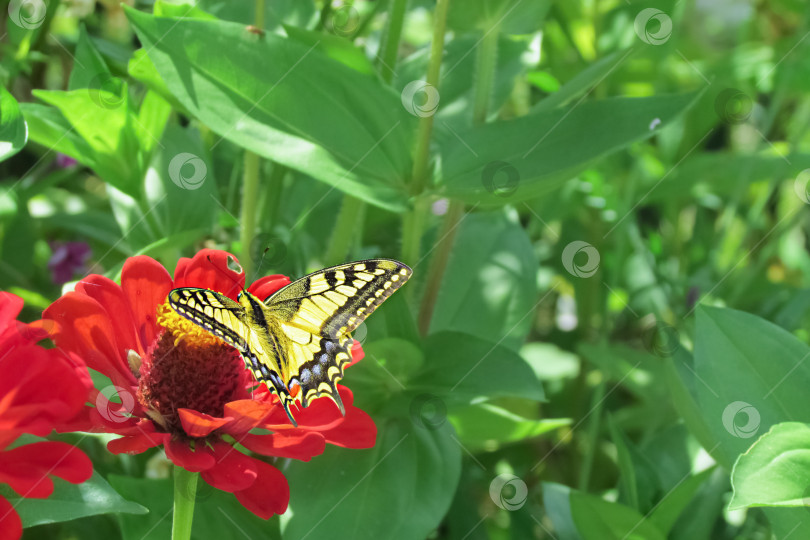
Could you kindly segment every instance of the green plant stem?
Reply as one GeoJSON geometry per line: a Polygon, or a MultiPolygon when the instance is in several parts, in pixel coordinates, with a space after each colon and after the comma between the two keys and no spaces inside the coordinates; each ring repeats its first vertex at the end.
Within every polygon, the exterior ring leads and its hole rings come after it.
{"type": "Polygon", "coordinates": [[[359,219],[364,213],[364,202],[357,198],[347,194],[343,196],[341,207],[333,231],[332,235],[325,258],[325,262],[330,266],[343,262],[351,247],[352,241],[357,237],[358,223],[359,219]]]}
{"type": "Polygon", "coordinates": [[[434,253],[430,266],[426,286],[420,307],[418,322],[418,328],[421,334],[425,335],[428,333],[443,276],[447,266],[451,249],[458,226],[463,216],[464,204],[457,201],[451,201],[439,232],[438,238],[434,248],[434,253]]]}
{"type": "Polygon", "coordinates": [[[172,531],[172,540],[189,540],[191,536],[196,492],[197,484],[199,473],[190,472],[179,466],[174,466],[174,497],[172,531]]]}
{"type": "Polygon", "coordinates": [[[606,388],[606,382],[603,378],[596,387],[592,397],[591,416],[591,420],[588,427],[586,448],[580,472],[578,485],[578,489],[582,491],[587,491],[589,485],[596,449],[599,443],[599,437],[604,399],[606,388]]]}
{"type": "Polygon", "coordinates": [[[407,10],[408,0],[392,0],[389,12],[388,22],[380,49],[378,67],[381,77],[386,83],[390,83],[393,78],[395,72],[398,55],[399,47],[406,10],[407,10]]]}
{"type": "MultiPolygon", "coordinates": [[[[419,258],[420,248],[420,241],[427,212],[427,202],[422,200],[421,197],[425,189],[429,169],[430,145],[433,123],[433,115],[421,117],[419,123],[411,179],[411,193],[415,198],[414,206],[403,220],[402,253],[401,257],[405,263],[415,264],[419,258]]],[[[426,82],[438,90],[439,77],[444,47],[447,15],[449,0],[437,0],[434,16],[434,29],[429,58],[426,82]]]]}
{"type": "Polygon", "coordinates": [[[254,25],[259,28],[263,29],[265,25],[265,0],[255,0],[254,25]]]}
{"type": "Polygon", "coordinates": [[[240,262],[246,276],[251,276],[253,264],[250,251],[256,227],[256,213],[258,197],[260,162],[259,156],[247,150],[244,155],[243,190],[242,195],[241,222],[241,232],[240,237],[241,251],[240,262]]]}
{"type": "Polygon", "coordinates": [[[264,225],[263,230],[272,231],[279,219],[279,206],[281,201],[284,184],[284,179],[289,169],[285,166],[273,161],[272,166],[273,167],[266,185],[262,202],[260,215],[262,216],[264,225]]]}
{"type": "MultiPolygon", "coordinates": [[[[418,323],[419,330],[424,336],[428,332],[441,285],[447,266],[456,234],[464,214],[464,203],[451,200],[440,231],[434,252],[420,309],[418,323]]],[[[479,45],[476,70],[476,85],[474,90],[473,107],[473,122],[477,125],[483,124],[487,119],[489,100],[493,88],[497,61],[497,50],[499,31],[497,25],[485,33],[479,45]]]]}

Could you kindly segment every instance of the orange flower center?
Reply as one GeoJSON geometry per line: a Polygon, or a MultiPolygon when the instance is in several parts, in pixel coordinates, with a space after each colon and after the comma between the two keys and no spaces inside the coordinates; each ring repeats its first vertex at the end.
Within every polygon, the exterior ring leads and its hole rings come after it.
{"type": "Polygon", "coordinates": [[[151,418],[167,432],[184,434],[177,410],[185,408],[222,418],[225,404],[231,401],[247,397],[245,388],[246,380],[243,360],[237,351],[218,338],[179,315],[166,302],[158,307],[158,323],[163,329],[144,358],[140,371],[138,399],[151,418]]]}

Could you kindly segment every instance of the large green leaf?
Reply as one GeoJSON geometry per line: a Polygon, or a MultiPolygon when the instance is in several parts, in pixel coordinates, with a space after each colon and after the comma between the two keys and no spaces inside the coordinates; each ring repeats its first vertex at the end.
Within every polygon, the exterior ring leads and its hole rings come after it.
{"type": "Polygon", "coordinates": [[[114,513],[137,514],[147,514],[147,508],[123,498],[113,488],[98,472],[94,472],[92,477],[84,483],[76,485],[57,478],[54,479],[54,490],[51,496],[46,499],[21,498],[6,486],[0,486],[0,494],[9,500],[19,515],[25,527],[71,520],[94,515],[114,513]]]}
{"type": "Polygon", "coordinates": [[[127,8],[127,13],[150,58],[173,95],[194,115],[219,135],[263,156],[308,174],[354,196],[388,208],[404,210],[406,201],[405,180],[410,171],[411,132],[416,119],[404,110],[398,95],[375,79],[361,74],[298,41],[268,33],[260,35],[249,32],[241,25],[216,21],[154,17],[127,8]]]}
{"type": "Polygon", "coordinates": [[[408,390],[433,393],[452,403],[469,403],[477,398],[520,397],[536,401],[545,401],[543,387],[530,366],[516,353],[505,347],[474,336],[456,332],[443,332],[429,336],[425,343],[425,364],[408,386],[408,390]]]}
{"type": "Polygon", "coordinates": [[[622,504],[607,501],[591,495],[572,490],[569,496],[571,509],[571,515],[583,540],[665,540],[666,535],[659,530],[654,523],[635,510],[622,504]]]}
{"type": "Polygon", "coordinates": [[[492,451],[492,444],[507,444],[539,436],[570,424],[570,419],[538,419],[526,418],[496,405],[489,403],[480,403],[473,405],[455,407],[448,413],[448,418],[455,428],[459,439],[469,451],[473,452],[485,449],[492,451]]]}
{"type": "Polygon", "coordinates": [[[461,222],[442,283],[431,323],[431,332],[450,330],[473,334],[516,350],[521,346],[532,324],[532,315],[538,302],[537,281],[538,262],[527,234],[514,213],[498,212],[470,213],[461,222]]]}
{"type": "Polygon", "coordinates": [[[292,461],[284,468],[291,490],[290,510],[282,517],[282,536],[286,539],[314,538],[357,539],[397,538],[403,540],[422,540],[436,528],[449,507],[459,481],[461,465],[461,449],[453,437],[452,427],[446,423],[436,429],[428,429],[404,419],[379,420],[377,442],[373,449],[353,450],[329,447],[324,454],[307,463],[292,461]]]}
{"type": "Polygon", "coordinates": [[[28,132],[26,124],[17,102],[14,98],[4,87],[0,86],[0,162],[20,151],[27,141],[28,132]]]}
{"type": "Polygon", "coordinates": [[[84,25],[80,26],[78,42],[76,46],[75,59],[68,83],[68,90],[75,90],[85,88],[98,88],[106,81],[112,78],[111,73],[106,63],[101,55],[94,46],[88,34],[84,25]]]}
{"type": "Polygon", "coordinates": [[[785,422],[773,426],[770,431],[757,440],[746,453],[740,456],[735,464],[731,478],[734,493],[729,508],[734,509],[752,506],[810,506],[808,499],[810,492],[810,425],[796,422],[785,422]]]}
{"type": "Polygon", "coordinates": [[[495,122],[461,131],[439,139],[442,165],[438,173],[437,183],[445,194],[472,203],[498,205],[520,201],[551,192],[594,159],[656,134],[661,129],[668,126],[695,101],[696,93],[638,98],[614,98],[574,104],[568,107],[534,113],[514,120],[495,122]]]}
{"type": "MultiPolygon", "coordinates": [[[[215,489],[198,478],[191,538],[197,540],[203,540],[223,538],[259,538],[278,539],[277,519],[266,521],[254,515],[239,503],[234,495],[215,489]]],[[[171,537],[173,492],[173,483],[171,479],[146,479],[115,475],[110,475],[110,483],[121,493],[131,499],[139,502],[149,509],[149,515],[136,517],[125,515],[119,516],[124,540],[145,540],[167,538],[171,537]]],[[[274,489],[271,485],[266,489],[274,489]]]]}

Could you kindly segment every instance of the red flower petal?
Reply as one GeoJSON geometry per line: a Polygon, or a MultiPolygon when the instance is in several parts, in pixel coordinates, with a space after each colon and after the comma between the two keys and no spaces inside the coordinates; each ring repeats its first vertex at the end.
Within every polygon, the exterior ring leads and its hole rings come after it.
{"type": "Polygon", "coordinates": [[[290,279],[286,276],[282,275],[269,275],[261,278],[252,283],[248,289],[248,291],[264,301],[273,294],[290,283],[290,279]]]}
{"type": "Polygon", "coordinates": [[[195,445],[195,449],[192,450],[188,441],[183,441],[175,439],[168,439],[165,445],[166,456],[174,463],[192,472],[199,472],[212,468],[216,463],[215,458],[208,447],[201,441],[195,445]]]}
{"type": "Polygon", "coordinates": [[[377,429],[375,424],[369,415],[357,407],[350,407],[343,422],[336,428],[321,432],[328,443],[342,447],[359,449],[370,448],[374,446],[376,441],[377,429]]]}
{"type": "Polygon", "coordinates": [[[127,259],[123,266],[121,278],[122,288],[129,302],[136,327],[135,331],[142,344],[142,350],[146,351],[156,338],[159,329],[156,320],[156,308],[164,302],[172,287],[172,281],[166,269],[158,262],[148,256],[137,256],[127,259]]]}
{"type": "Polygon", "coordinates": [[[276,514],[283,514],[288,506],[290,495],[289,486],[285,477],[280,471],[271,465],[260,461],[254,460],[258,474],[256,481],[249,487],[234,493],[241,504],[260,518],[267,519],[276,514]]]}
{"type": "Polygon", "coordinates": [[[175,273],[175,287],[199,287],[218,291],[235,300],[238,294],[244,286],[245,280],[244,272],[236,273],[228,267],[228,257],[232,258],[238,264],[236,257],[222,250],[202,249],[190,260],[186,259],[179,261],[175,273]]]}
{"type": "Polygon", "coordinates": [[[224,406],[225,416],[232,419],[230,423],[225,427],[225,431],[232,434],[237,435],[248,432],[255,427],[260,424],[275,407],[268,403],[260,402],[248,399],[229,402],[224,406]]]}
{"type": "Polygon", "coordinates": [[[9,501],[0,496],[0,539],[7,540],[16,540],[20,538],[22,534],[22,524],[19,516],[9,501]]]}
{"type": "Polygon", "coordinates": [[[89,458],[77,448],[64,442],[46,441],[22,446],[0,453],[0,483],[6,483],[21,496],[28,498],[46,498],[53,492],[53,484],[48,475],[56,476],[75,484],[86,481],[92,474],[92,464],[89,458]]]}
{"type": "Polygon", "coordinates": [[[213,467],[200,473],[204,480],[210,485],[224,491],[234,492],[246,489],[254,483],[258,474],[258,461],[241,453],[231,446],[224,443],[219,443],[214,446],[214,456],[217,462],[213,467]]]}
{"type": "Polygon", "coordinates": [[[322,454],[325,448],[324,436],[319,433],[311,432],[303,432],[299,430],[289,430],[283,434],[279,433],[271,435],[261,435],[247,434],[239,438],[238,442],[253,452],[268,456],[291,458],[308,461],[314,456],[322,454]]]}
{"type": "Polygon", "coordinates": [[[215,430],[230,422],[232,418],[218,418],[193,410],[185,408],[179,408],[178,413],[184,431],[191,437],[205,437],[215,430]]]}
{"type": "Polygon", "coordinates": [[[346,365],[344,369],[351,366],[355,364],[364,358],[364,352],[361,345],[359,341],[354,341],[351,349],[352,359],[350,363],[346,365]]]}
{"type": "Polygon", "coordinates": [[[57,321],[58,325],[53,339],[58,347],[82,359],[87,366],[110,377],[113,383],[120,386],[129,386],[138,384],[126,362],[124,348],[118,345],[110,319],[111,317],[97,301],[85,295],[74,292],[69,292],[57,300],[46,309],[43,317],[57,321]]]}
{"type": "Polygon", "coordinates": [[[164,443],[171,436],[165,433],[160,433],[156,431],[153,422],[146,420],[142,420],[128,435],[108,442],[107,447],[110,452],[114,454],[126,453],[137,454],[164,443]]]}
{"type": "Polygon", "coordinates": [[[8,326],[12,325],[14,321],[21,311],[23,307],[24,303],[23,299],[11,293],[5,292],[0,292],[0,330],[1,330],[8,326]]]}
{"type": "Polygon", "coordinates": [[[118,346],[134,350],[142,356],[146,349],[136,337],[135,332],[135,324],[128,300],[121,287],[111,280],[103,276],[92,274],[76,284],[76,291],[84,294],[98,301],[109,315],[118,346]]]}

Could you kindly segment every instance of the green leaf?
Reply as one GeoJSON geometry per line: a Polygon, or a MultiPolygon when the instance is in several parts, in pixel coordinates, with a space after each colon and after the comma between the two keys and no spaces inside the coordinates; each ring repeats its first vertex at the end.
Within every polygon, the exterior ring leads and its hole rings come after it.
{"type": "Polygon", "coordinates": [[[691,518],[689,514],[683,512],[694,499],[697,492],[708,480],[715,470],[715,467],[710,467],[681,481],[663,497],[649,515],[649,519],[657,525],[658,529],[668,534],[681,515],[691,518]]]}
{"type": "Polygon", "coordinates": [[[448,26],[456,30],[466,31],[479,30],[486,32],[496,27],[503,33],[516,34],[527,34],[540,30],[551,4],[551,0],[533,0],[529,2],[515,2],[511,0],[467,0],[463,2],[456,2],[449,4],[448,21],[448,26]]]}
{"type": "Polygon", "coordinates": [[[428,337],[425,343],[425,361],[423,369],[414,377],[408,386],[408,390],[433,393],[452,403],[469,403],[477,398],[518,397],[538,401],[545,401],[543,388],[533,371],[518,354],[505,347],[474,336],[456,332],[441,332],[428,337]]]}
{"type": "Polygon", "coordinates": [[[550,482],[543,482],[542,486],[543,490],[543,498],[545,509],[554,526],[555,536],[560,540],[584,540],[578,531],[571,512],[570,496],[572,491],[569,487],[561,484],[550,482]]]}
{"type": "MultiPolygon", "coordinates": [[[[143,172],[143,163],[135,128],[136,123],[127,91],[127,84],[120,80],[112,78],[102,82],[100,88],[89,88],[64,92],[56,91],[33,90],[35,96],[58,109],[66,121],[67,129],[61,133],[46,132],[41,139],[39,131],[31,131],[32,139],[43,145],[57,137],[57,141],[73,130],[84,142],[83,149],[90,153],[89,157],[67,151],[78,152],[79,144],[65,145],[60,150],[82,163],[92,167],[103,180],[131,196],[138,196],[143,172]]],[[[54,127],[53,116],[49,115],[50,127],[54,127]]]]}
{"type": "Polygon", "coordinates": [[[12,156],[21,150],[27,141],[28,135],[27,125],[17,102],[11,94],[2,86],[0,86],[0,162],[12,156]]]}
{"type": "Polygon", "coordinates": [[[113,488],[98,472],[94,472],[92,477],[84,483],[76,485],[54,477],[54,490],[51,496],[46,499],[20,498],[6,486],[0,486],[0,495],[4,496],[15,508],[26,528],[47,523],[53,523],[67,521],[93,515],[116,513],[135,514],[142,515],[148,512],[147,508],[123,498],[113,488]]]}
{"type": "Polygon", "coordinates": [[[757,440],[746,453],[740,456],[735,464],[731,477],[734,493],[729,505],[731,510],[754,506],[779,506],[783,507],[810,506],[808,498],[810,487],[810,425],[796,422],[785,422],[773,426],[770,431],[757,440]]]}
{"type": "Polygon", "coordinates": [[[504,205],[551,193],[593,160],[651,136],[664,127],[668,126],[695,101],[697,95],[692,93],[638,98],[613,98],[582,103],[529,115],[512,120],[495,122],[459,131],[453,136],[444,136],[439,140],[442,165],[437,182],[444,194],[468,202],[489,205],[504,205]]]}
{"type": "Polygon", "coordinates": [[[571,515],[583,540],[666,540],[666,535],[661,532],[652,521],[648,520],[636,510],[621,504],[610,502],[594,496],[571,490],[570,497],[571,515]]]}
{"type": "Polygon", "coordinates": [[[345,38],[340,36],[302,29],[291,25],[284,25],[285,32],[289,37],[310,47],[315,46],[321,52],[327,56],[359,72],[368,75],[376,75],[376,70],[365,54],[363,50],[345,38]]]}
{"type": "MultiPolygon", "coordinates": [[[[218,490],[206,484],[204,480],[198,479],[191,538],[196,540],[240,537],[277,539],[277,517],[269,522],[259,518],[242,506],[232,494],[218,490]]],[[[142,540],[146,538],[170,538],[172,521],[173,483],[171,479],[145,479],[111,475],[110,482],[118,491],[148,507],[149,515],[140,517],[124,516],[119,517],[124,540],[142,540]]],[[[274,489],[271,485],[266,489],[274,489]]]]}
{"type": "Polygon", "coordinates": [[[519,349],[532,324],[532,315],[539,299],[537,290],[536,277],[539,265],[525,229],[520,225],[514,212],[499,211],[495,212],[468,214],[461,222],[444,276],[431,322],[431,334],[443,331],[458,331],[476,335],[515,350],[519,349]]]}
{"type": "Polygon", "coordinates": [[[222,137],[272,160],[303,172],[340,190],[377,205],[398,210],[406,208],[405,180],[410,171],[411,134],[416,119],[405,111],[397,94],[377,81],[325,56],[314,48],[274,34],[257,35],[247,31],[244,26],[216,21],[154,17],[126,8],[127,14],[162,78],[173,95],[196,117],[222,137]],[[226,57],[221,54],[224,46],[231,52],[226,57]]]}
{"type": "Polygon", "coordinates": [[[82,24],[80,27],[78,40],[75,52],[75,59],[68,84],[68,90],[75,90],[85,88],[98,88],[100,83],[113,77],[105,61],[93,44],[91,39],[86,30],[86,27],[82,24]]]}
{"type": "Polygon", "coordinates": [[[357,450],[329,447],[323,455],[314,458],[308,463],[290,461],[284,470],[291,488],[290,510],[282,518],[282,537],[286,539],[313,538],[358,539],[395,538],[405,540],[422,540],[438,526],[449,507],[459,481],[461,466],[460,446],[453,439],[452,427],[447,422],[437,429],[426,429],[403,418],[378,423],[377,443],[373,449],[357,450]]]}
{"type": "Polygon", "coordinates": [[[471,452],[486,449],[491,451],[493,443],[498,444],[512,443],[536,437],[570,424],[570,419],[536,419],[526,418],[491,403],[482,403],[473,405],[452,408],[448,414],[448,418],[454,426],[460,440],[471,452]]]}
{"type": "Polygon", "coordinates": [[[548,111],[566,104],[575,98],[585,93],[604,78],[627,56],[630,51],[615,51],[600,59],[579,72],[555,92],[549,96],[537,102],[531,109],[531,113],[537,113],[543,111],[548,111]]]}
{"type": "Polygon", "coordinates": [[[617,425],[613,416],[608,416],[608,425],[612,440],[616,448],[618,466],[620,471],[619,480],[619,490],[623,501],[627,503],[631,508],[640,509],[640,504],[636,474],[631,452],[630,451],[631,443],[621,431],[617,425]]]}

